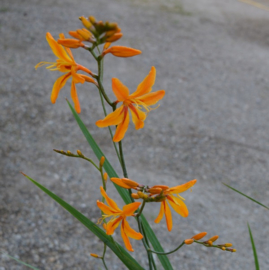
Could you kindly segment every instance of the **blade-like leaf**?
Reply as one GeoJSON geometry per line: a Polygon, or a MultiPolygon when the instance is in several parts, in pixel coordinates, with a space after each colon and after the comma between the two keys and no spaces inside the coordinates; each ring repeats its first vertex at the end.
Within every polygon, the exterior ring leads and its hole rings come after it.
{"type": "Polygon", "coordinates": [[[24,174],[22,174],[26,177],[34,184],[38,187],[58,203],[70,213],[77,219],[86,227],[91,231],[111,249],[118,257],[128,268],[128,269],[132,269],[143,270],[143,269],[124,248],[113,240],[111,236],[109,236],[101,229],[94,223],[91,221],[81,213],[52,192],[28,176],[24,174]]]}
{"type": "Polygon", "coordinates": [[[261,269],[259,267],[258,255],[257,254],[255,245],[251,229],[250,228],[249,224],[247,224],[248,226],[249,233],[252,246],[255,263],[255,266],[256,270],[257,270],[261,269]]]}
{"type": "Polygon", "coordinates": [[[224,185],[236,192],[242,195],[256,203],[262,206],[268,210],[269,210],[269,207],[268,207],[254,199],[241,192],[234,188],[224,183],[222,184],[224,185]]]}
{"type": "MultiPolygon", "coordinates": [[[[99,160],[102,156],[105,156],[99,147],[78,115],[72,106],[67,100],[69,106],[81,130],[92,149],[99,160]]],[[[141,216],[142,222],[147,235],[152,245],[155,250],[160,252],[164,252],[164,251],[160,243],[155,234],[148,223],[146,219],[142,214],[141,216]]],[[[130,198],[129,194],[127,190],[118,186],[114,184],[114,185],[122,198],[126,204],[128,204],[132,202],[130,198]]],[[[165,270],[173,270],[172,266],[166,255],[161,255],[159,254],[157,255],[161,263],[165,270]]],[[[104,169],[108,174],[110,178],[113,177],[118,177],[118,176],[109,162],[107,158],[106,159],[104,165],[104,169]]]]}
{"type": "Polygon", "coordinates": [[[5,255],[14,260],[23,265],[35,270],[39,270],[39,269],[32,266],[18,259],[7,254],[5,254],[5,255]]]}

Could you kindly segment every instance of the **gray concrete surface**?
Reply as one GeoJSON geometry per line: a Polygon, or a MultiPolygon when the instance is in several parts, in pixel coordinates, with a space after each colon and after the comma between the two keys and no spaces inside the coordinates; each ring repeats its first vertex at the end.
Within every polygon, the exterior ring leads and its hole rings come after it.
{"type": "MultiPolygon", "coordinates": [[[[49,198],[18,173],[22,171],[39,181],[95,221],[99,218],[99,212],[94,203],[99,197],[100,182],[97,174],[91,166],[83,161],[60,156],[53,152],[53,148],[75,151],[80,148],[87,156],[94,157],[66,104],[65,97],[70,98],[68,85],[62,90],[55,105],[50,104],[50,94],[53,83],[59,74],[41,68],[35,72],[34,65],[40,61],[55,61],[44,36],[48,30],[55,36],[61,32],[67,33],[80,27],[79,16],[93,15],[102,20],[118,21],[124,36],[118,44],[129,46],[142,50],[142,55],[129,59],[121,59],[107,56],[105,62],[105,87],[110,90],[111,77],[117,77],[133,91],[154,64],[157,70],[157,77],[154,90],[166,89],[166,95],[159,108],[148,116],[144,129],[137,132],[131,127],[124,142],[126,161],[130,178],[150,185],[165,183],[172,186],[197,178],[198,182],[191,192],[184,194],[190,214],[187,220],[173,214],[174,229],[168,234],[164,220],[158,225],[153,222],[160,208],[153,204],[146,207],[145,213],[166,250],[174,248],[181,241],[200,231],[206,231],[211,235],[219,234],[221,242],[232,242],[237,250],[235,254],[193,245],[184,248],[179,252],[169,256],[175,269],[201,270],[208,269],[255,269],[247,227],[248,221],[253,231],[260,261],[260,269],[269,269],[269,216],[267,211],[224,187],[224,182],[269,205],[268,173],[269,91],[269,13],[239,2],[230,0],[222,1],[205,0],[195,1],[157,0],[115,1],[11,0],[2,0],[0,7],[1,54],[0,73],[1,182],[0,187],[0,251],[12,255],[41,269],[102,269],[101,263],[88,255],[92,252],[101,254],[102,246],[100,241],[49,198]]],[[[78,87],[82,110],[81,117],[120,174],[121,174],[107,131],[96,127],[94,122],[102,117],[98,94],[93,86],[83,85],[78,87]]],[[[82,50],[76,50],[75,59],[94,71],[97,66],[82,50]]],[[[0,254],[0,270],[27,269],[0,254]]],[[[141,244],[132,240],[135,250],[134,257],[147,268],[145,257],[141,244]]],[[[112,253],[108,252],[109,269],[125,269],[112,253]]],[[[121,201],[110,184],[110,193],[117,202],[121,201]]],[[[122,242],[118,231],[115,238],[122,242]]]]}

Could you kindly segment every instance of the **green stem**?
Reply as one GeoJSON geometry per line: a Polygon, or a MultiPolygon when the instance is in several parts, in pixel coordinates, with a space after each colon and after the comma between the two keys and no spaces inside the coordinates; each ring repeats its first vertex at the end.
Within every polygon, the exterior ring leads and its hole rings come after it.
{"type": "Polygon", "coordinates": [[[148,249],[148,251],[156,254],[163,255],[167,255],[173,253],[179,249],[185,244],[184,241],[177,247],[177,248],[169,252],[162,252],[154,251],[150,249],[148,249]]]}
{"type": "Polygon", "coordinates": [[[124,157],[122,143],[122,139],[119,143],[119,150],[121,158],[123,170],[123,174],[125,178],[128,178],[128,175],[125,163],[124,157]]]}
{"type": "Polygon", "coordinates": [[[107,266],[105,262],[105,258],[106,248],[107,247],[105,243],[104,245],[104,249],[102,257],[102,259],[105,269],[108,270],[107,266]]]}

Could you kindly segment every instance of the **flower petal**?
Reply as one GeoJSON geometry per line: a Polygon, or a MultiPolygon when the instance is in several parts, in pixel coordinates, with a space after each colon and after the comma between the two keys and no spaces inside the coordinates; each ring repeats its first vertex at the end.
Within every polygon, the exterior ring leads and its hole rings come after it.
{"type": "Polygon", "coordinates": [[[120,209],[119,208],[114,200],[109,197],[108,196],[106,192],[105,191],[102,186],[100,188],[101,194],[105,199],[110,207],[114,209],[115,212],[120,212],[121,214],[122,210],[120,209]]]}
{"type": "Polygon", "coordinates": [[[123,139],[126,132],[128,128],[129,122],[129,116],[128,107],[124,107],[123,119],[121,123],[118,125],[114,135],[113,140],[114,142],[118,142],[122,140],[123,139]]]}
{"type": "Polygon", "coordinates": [[[123,206],[123,210],[122,210],[124,215],[126,216],[130,216],[137,210],[141,203],[139,202],[134,202],[123,206]]]}
{"type": "Polygon", "coordinates": [[[132,247],[129,239],[124,230],[124,220],[122,221],[121,230],[121,235],[123,239],[126,249],[132,252],[134,251],[132,247]]]}
{"type": "Polygon", "coordinates": [[[72,48],[77,48],[86,46],[79,40],[73,39],[58,39],[57,42],[65,47],[72,48]]]}
{"type": "Polygon", "coordinates": [[[156,104],[157,102],[163,98],[165,94],[165,90],[161,90],[151,93],[146,94],[141,97],[137,98],[138,103],[139,105],[139,101],[147,105],[148,106],[156,104]]]}
{"type": "Polygon", "coordinates": [[[188,210],[186,204],[179,198],[172,196],[168,195],[167,198],[168,201],[174,210],[176,212],[183,217],[187,217],[188,215],[188,210]]]}
{"type": "Polygon", "coordinates": [[[161,202],[160,207],[160,211],[157,217],[154,222],[157,223],[159,223],[163,217],[164,213],[164,202],[165,201],[161,202]]]}
{"type": "Polygon", "coordinates": [[[168,231],[171,231],[172,229],[173,224],[172,221],[172,214],[169,206],[167,202],[166,203],[166,199],[164,202],[164,210],[166,219],[166,223],[167,225],[168,231]]]}
{"type": "Polygon", "coordinates": [[[144,121],[146,117],[146,113],[145,113],[137,108],[132,104],[130,104],[129,107],[131,112],[132,118],[132,120],[135,126],[136,130],[140,129],[144,127],[144,121]]]}
{"type": "Polygon", "coordinates": [[[129,96],[133,98],[139,97],[148,93],[151,92],[152,88],[153,84],[154,86],[156,74],[156,70],[154,66],[153,65],[149,73],[145,78],[138,86],[136,91],[129,96]]]}
{"type": "Polygon", "coordinates": [[[72,60],[69,56],[65,50],[61,45],[57,43],[49,32],[47,32],[46,37],[46,39],[50,46],[52,50],[56,57],[57,57],[66,61],[67,62],[72,62],[72,60]]]}
{"type": "Polygon", "coordinates": [[[100,209],[100,210],[106,214],[107,215],[115,214],[114,208],[113,210],[111,207],[110,207],[104,204],[103,202],[97,201],[97,205],[100,209]]]}
{"type": "Polygon", "coordinates": [[[107,224],[106,228],[106,232],[108,235],[112,235],[117,227],[119,226],[119,224],[123,219],[123,217],[121,216],[115,219],[110,220],[107,224]]]}
{"type": "Polygon", "coordinates": [[[124,114],[123,115],[124,106],[122,105],[113,112],[109,114],[102,120],[98,120],[96,123],[97,126],[101,128],[106,127],[112,125],[116,125],[120,124],[123,120],[124,114]]]}
{"type": "Polygon", "coordinates": [[[128,88],[124,85],[122,83],[119,79],[115,78],[112,78],[112,89],[114,93],[117,98],[118,101],[123,101],[127,99],[129,95],[129,92],[128,88]]]}
{"type": "Polygon", "coordinates": [[[71,75],[71,72],[68,72],[57,79],[54,84],[53,87],[51,95],[51,102],[54,104],[55,103],[59,93],[62,88],[65,84],[68,79],[71,75]]]}
{"type": "Polygon", "coordinates": [[[80,105],[77,94],[75,83],[76,82],[72,81],[71,86],[71,97],[74,103],[74,106],[77,113],[80,113],[81,111],[80,105]]]}
{"type": "Polygon", "coordinates": [[[127,235],[127,236],[132,238],[136,240],[140,240],[144,237],[143,236],[140,232],[137,232],[133,229],[132,229],[126,219],[124,219],[124,221],[122,225],[123,225],[124,229],[124,231],[127,235]]]}
{"type": "Polygon", "coordinates": [[[197,181],[195,178],[194,180],[192,180],[188,182],[178,186],[172,187],[166,190],[165,193],[166,194],[174,194],[181,193],[187,190],[193,186],[197,181]]]}
{"type": "MultiPolygon", "coordinates": [[[[71,48],[65,48],[66,51],[74,63],[75,63],[73,55],[70,49],[71,48]]],[[[59,36],[60,39],[65,39],[65,35],[62,33],[60,33],[59,36]]]]}

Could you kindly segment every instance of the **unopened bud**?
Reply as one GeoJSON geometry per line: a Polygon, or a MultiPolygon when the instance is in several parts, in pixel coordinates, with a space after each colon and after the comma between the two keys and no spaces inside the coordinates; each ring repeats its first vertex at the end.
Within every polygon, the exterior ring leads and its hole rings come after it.
{"type": "Polygon", "coordinates": [[[69,155],[72,155],[72,153],[68,150],[66,153],[69,155]]]}
{"type": "Polygon", "coordinates": [[[202,232],[198,234],[197,234],[192,237],[191,238],[195,240],[199,240],[205,236],[206,234],[207,236],[207,232],[202,232]]]}
{"type": "Polygon", "coordinates": [[[140,185],[136,182],[127,178],[123,178],[121,179],[123,183],[127,185],[131,188],[134,188],[139,186],[140,185]]]}
{"type": "Polygon", "coordinates": [[[147,197],[149,196],[144,193],[140,191],[137,192],[137,193],[139,197],[140,198],[145,199],[149,198],[147,197]]]}
{"type": "Polygon", "coordinates": [[[122,37],[123,34],[121,33],[115,33],[115,34],[111,36],[106,39],[107,42],[114,42],[118,40],[122,37]]]}
{"type": "Polygon", "coordinates": [[[91,256],[97,258],[98,258],[100,257],[96,254],[92,253],[90,253],[91,256]]]}
{"type": "Polygon", "coordinates": [[[102,167],[105,161],[105,157],[103,155],[100,160],[100,167],[102,167]]]}
{"type": "Polygon", "coordinates": [[[159,194],[163,191],[162,190],[161,188],[157,188],[153,187],[149,189],[148,188],[148,192],[152,194],[159,194]]]}
{"type": "Polygon", "coordinates": [[[107,181],[108,175],[105,171],[105,173],[103,175],[104,180],[107,181]]]}
{"type": "Polygon", "coordinates": [[[195,241],[192,239],[187,239],[183,242],[187,245],[189,245],[193,243],[195,241]]]}
{"type": "Polygon", "coordinates": [[[232,252],[236,252],[237,250],[236,249],[232,249],[232,252]]]}
{"type": "Polygon", "coordinates": [[[140,198],[138,194],[136,193],[132,193],[131,196],[133,199],[139,199],[140,198]]]}
{"type": "Polygon", "coordinates": [[[85,157],[84,156],[80,150],[77,150],[77,154],[81,157],[85,157]]]}
{"type": "Polygon", "coordinates": [[[231,243],[227,243],[223,245],[226,247],[231,247],[233,245],[231,243]]]}
{"type": "Polygon", "coordinates": [[[212,237],[207,241],[210,241],[215,242],[219,237],[220,236],[216,235],[212,237]]]}
{"type": "Polygon", "coordinates": [[[226,250],[226,247],[223,247],[220,249],[225,250],[226,250]]]}
{"type": "Polygon", "coordinates": [[[212,246],[213,242],[209,240],[207,241],[208,245],[212,246]]]}
{"type": "Polygon", "coordinates": [[[84,17],[83,16],[79,17],[79,18],[84,26],[88,29],[90,29],[90,28],[92,25],[89,20],[88,20],[84,17]]]}
{"type": "Polygon", "coordinates": [[[89,21],[93,24],[94,24],[96,20],[94,16],[90,16],[89,19],[89,21]]]}

